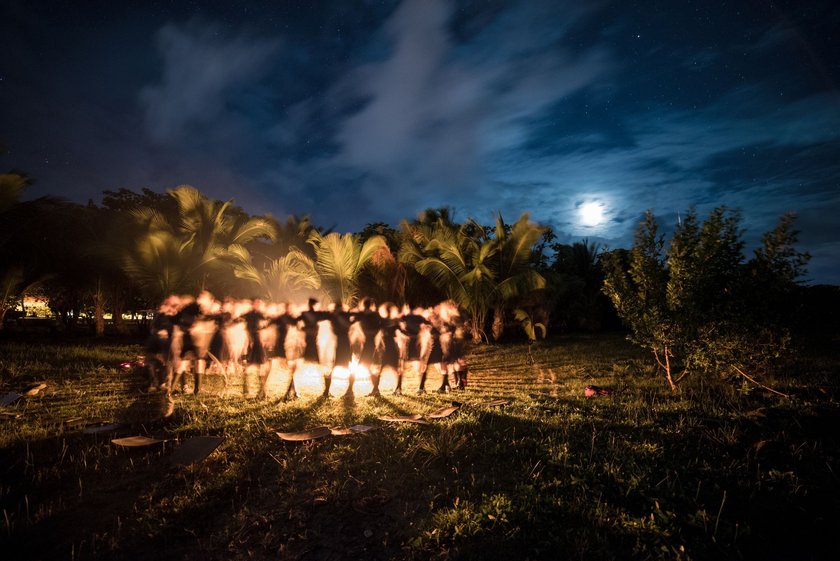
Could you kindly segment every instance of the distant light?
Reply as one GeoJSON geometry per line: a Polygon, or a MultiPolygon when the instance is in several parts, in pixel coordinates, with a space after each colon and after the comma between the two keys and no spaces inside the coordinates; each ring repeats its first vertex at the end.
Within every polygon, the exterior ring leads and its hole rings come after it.
{"type": "Polygon", "coordinates": [[[604,204],[599,202],[589,202],[580,206],[578,210],[581,224],[590,227],[596,226],[604,222],[604,204]]]}

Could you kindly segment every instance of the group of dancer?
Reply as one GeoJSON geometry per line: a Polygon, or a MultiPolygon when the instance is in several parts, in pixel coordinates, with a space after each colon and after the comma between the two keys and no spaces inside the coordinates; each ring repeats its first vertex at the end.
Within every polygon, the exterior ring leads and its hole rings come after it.
{"type": "Polygon", "coordinates": [[[428,367],[437,364],[442,374],[441,392],[465,388],[467,376],[464,331],[457,306],[450,300],[429,308],[398,306],[392,303],[378,304],[366,297],[353,310],[340,303],[330,304],[325,310],[314,297],[304,306],[264,301],[258,298],[243,300],[228,298],[221,302],[206,290],[195,297],[188,295],[171,295],[162,302],[151,323],[151,333],[146,346],[146,365],[149,376],[149,391],[185,392],[187,371],[193,371],[193,393],[200,394],[205,373],[214,370],[225,376],[237,369],[244,369],[246,383],[249,370],[256,369],[260,382],[258,397],[265,397],[269,376],[278,366],[288,369],[288,384],[283,399],[288,400],[298,398],[294,380],[297,369],[306,363],[318,365],[323,373],[324,386],[323,395],[328,396],[333,374],[338,367],[350,370],[348,393],[352,393],[356,371],[369,375],[372,386],[371,396],[378,396],[381,375],[390,369],[396,376],[395,395],[401,395],[403,376],[408,364],[416,360],[420,375],[417,394],[424,394],[428,367]],[[450,374],[455,381],[450,387],[450,374]]]}

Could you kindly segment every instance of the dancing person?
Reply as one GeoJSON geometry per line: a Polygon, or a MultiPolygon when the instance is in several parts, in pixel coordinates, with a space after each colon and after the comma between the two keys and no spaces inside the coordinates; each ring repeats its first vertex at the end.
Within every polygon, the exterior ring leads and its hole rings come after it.
{"type": "Polygon", "coordinates": [[[466,339],[463,322],[456,304],[450,300],[443,302],[438,306],[442,329],[441,338],[441,344],[443,352],[443,362],[446,366],[446,371],[443,372],[444,378],[440,391],[446,391],[444,385],[448,387],[449,371],[453,373],[455,384],[455,389],[465,390],[468,371],[465,360],[466,339]]]}
{"type": "Polygon", "coordinates": [[[387,369],[393,370],[398,378],[402,368],[401,355],[398,341],[399,333],[399,309],[394,303],[385,303],[379,307],[378,311],[381,319],[380,330],[376,342],[376,357],[374,361],[377,367],[371,370],[371,380],[373,388],[369,396],[376,397],[380,395],[379,386],[382,374],[387,369]]]}
{"type": "Polygon", "coordinates": [[[360,310],[355,314],[354,318],[360,327],[363,336],[362,341],[362,346],[359,355],[359,360],[360,364],[370,371],[372,367],[376,345],[376,337],[381,327],[382,319],[377,310],[374,299],[366,298],[360,302],[360,310]]]}
{"type": "MultiPolygon", "coordinates": [[[[419,340],[421,349],[419,360],[420,370],[420,379],[417,394],[421,395],[426,393],[425,384],[427,377],[428,369],[430,365],[437,364],[442,372],[445,372],[445,366],[441,365],[443,358],[443,354],[440,339],[441,332],[439,326],[439,319],[433,311],[427,308],[420,313],[425,321],[421,326],[421,331],[419,336],[419,340]]],[[[448,381],[447,377],[444,374],[444,378],[448,381]]]]}
{"type": "Polygon", "coordinates": [[[230,375],[236,373],[241,367],[242,360],[248,351],[250,342],[244,315],[250,311],[252,307],[250,300],[231,300],[230,304],[231,316],[230,321],[225,331],[225,343],[228,353],[228,360],[226,361],[227,371],[230,375]]]}
{"type": "Polygon", "coordinates": [[[409,362],[421,360],[421,351],[420,336],[423,325],[427,323],[421,314],[423,310],[421,307],[410,308],[406,305],[403,310],[403,314],[400,319],[399,326],[399,331],[405,335],[404,344],[401,350],[402,355],[400,368],[397,374],[397,385],[393,395],[402,395],[402,383],[405,367],[409,362]]]}
{"type": "Polygon", "coordinates": [[[449,299],[435,306],[436,324],[440,332],[440,341],[441,353],[440,370],[443,377],[438,392],[444,393],[450,390],[449,379],[449,373],[452,372],[455,378],[455,388],[464,389],[461,379],[461,370],[464,365],[463,359],[464,355],[464,333],[461,322],[461,318],[456,304],[449,299]]]}
{"type": "Polygon", "coordinates": [[[168,368],[170,348],[174,326],[175,304],[171,295],[161,302],[150,324],[150,334],[146,341],[144,362],[147,368],[149,379],[148,391],[153,392],[166,387],[166,369],[168,368]]]}
{"type": "Polygon", "coordinates": [[[175,324],[180,332],[180,346],[175,374],[170,390],[171,392],[173,386],[179,386],[181,393],[186,393],[186,370],[193,366],[194,385],[193,390],[194,395],[199,392],[204,370],[204,361],[194,338],[192,330],[201,315],[201,308],[194,298],[188,294],[178,297],[181,305],[175,317],[175,324]]]}
{"type": "Polygon", "coordinates": [[[269,363],[268,369],[269,375],[282,363],[283,367],[290,371],[290,383],[284,395],[284,400],[288,400],[291,394],[296,398],[297,396],[293,382],[295,361],[297,357],[292,357],[288,351],[286,340],[288,336],[290,326],[294,325],[296,320],[289,313],[290,305],[286,303],[269,305],[268,323],[265,329],[269,334],[270,347],[266,347],[266,352],[269,363]]]}
{"type": "Polygon", "coordinates": [[[249,344],[246,358],[247,364],[244,375],[243,384],[243,394],[247,395],[247,371],[250,366],[257,366],[257,370],[260,386],[257,396],[258,400],[265,397],[268,376],[267,361],[266,353],[260,337],[260,332],[263,327],[265,317],[263,312],[265,308],[263,301],[259,298],[253,298],[251,301],[251,309],[242,316],[244,320],[249,339],[249,344]]]}
{"type": "Polygon", "coordinates": [[[302,342],[299,331],[296,327],[298,319],[293,313],[292,303],[287,302],[280,305],[279,312],[272,322],[277,332],[277,352],[283,354],[278,357],[284,361],[289,377],[288,384],[283,396],[283,401],[296,400],[298,396],[294,383],[294,379],[298,364],[302,356],[302,342]]]}
{"type": "Polygon", "coordinates": [[[223,303],[214,299],[205,318],[213,322],[215,326],[210,342],[208,352],[208,357],[219,370],[225,381],[225,385],[227,385],[228,364],[230,357],[230,353],[227,342],[227,332],[233,321],[232,313],[233,307],[233,301],[228,296],[223,303]]]}
{"type": "MultiPolygon", "coordinates": [[[[320,302],[314,298],[308,299],[308,308],[300,314],[298,324],[304,334],[304,351],[303,356],[304,362],[308,362],[316,364],[321,367],[318,343],[319,322],[323,320],[329,319],[329,314],[320,309],[320,302]]],[[[324,371],[324,389],[322,395],[328,397],[332,379],[331,376],[332,373],[330,369],[324,371]]]]}
{"type": "MultiPolygon", "coordinates": [[[[331,355],[328,367],[330,371],[329,379],[331,379],[336,367],[341,367],[350,369],[350,363],[352,359],[352,352],[350,336],[349,334],[352,323],[352,317],[346,306],[340,300],[330,307],[327,317],[330,323],[335,339],[335,346],[334,351],[331,355]]],[[[354,372],[350,371],[349,378],[349,384],[345,395],[352,395],[355,375],[354,372]]]]}

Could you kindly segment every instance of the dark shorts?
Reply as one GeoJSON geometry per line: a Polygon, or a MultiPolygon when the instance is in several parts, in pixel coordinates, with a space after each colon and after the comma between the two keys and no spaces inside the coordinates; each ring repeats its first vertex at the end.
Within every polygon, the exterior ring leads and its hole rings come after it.
{"type": "Polygon", "coordinates": [[[258,337],[252,339],[246,358],[248,364],[265,364],[267,359],[265,350],[258,337]]]}

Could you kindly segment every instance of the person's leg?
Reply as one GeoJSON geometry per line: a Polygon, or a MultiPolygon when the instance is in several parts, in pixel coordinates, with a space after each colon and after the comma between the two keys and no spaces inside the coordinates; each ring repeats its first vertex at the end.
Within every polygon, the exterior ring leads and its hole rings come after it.
{"type": "Polygon", "coordinates": [[[397,378],[396,387],[394,391],[394,395],[402,395],[402,381],[405,368],[405,360],[401,359],[396,373],[397,378]]]}
{"type": "Polygon", "coordinates": [[[348,370],[349,374],[348,387],[345,393],[345,396],[349,396],[353,395],[353,391],[355,379],[355,374],[354,370],[350,369],[348,370]]]}
{"type": "Polygon", "coordinates": [[[298,364],[298,360],[293,360],[291,361],[287,361],[287,367],[289,371],[289,379],[287,388],[284,395],[284,401],[292,400],[297,399],[298,395],[295,387],[294,378],[298,364]]]}
{"type": "Polygon", "coordinates": [[[384,368],[375,372],[371,372],[370,377],[371,378],[372,390],[368,396],[371,397],[376,397],[380,395],[379,386],[381,374],[384,368]]]}
{"type": "Polygon", "coordinates": [[[249,371],[251,368],[251,364],[246,364],[242,369],[242,390],[243,398],[247,398],[249,389],[248,386],[248,379],[249,371]]]}
{"type": "Polygon", "coordinates": [[[326,397],[330,397],[330,390],[332,378],[332,367],[324,369],[324,388],[322,396],[326,397]]]}
{"type": "Polygon", "coordinates": [[[439,368],[441,372],[442,376],[442,382],[440,387],[438,390],[439,393],[446,393],[450,389],[449,380],[448,370],[449,370],[447,363],[442,360],[439,364],[439,368]]]}
{"type": "Polygon", "coordinates": [[[266,396],[267,385],[268,379],[270,372],[270,363],[266,362],[258,365],[258,370],[260,383],[260,387],[258,393],[258,399],[264,399],[266,396]]]}
{"type": "Polygon", "coordinates": [[[457,389],[462,390],[466,389],[467,381],[468,370],[465,364],[460,360],[456,365],[457,389]]]}
{"type": "Polygon", "coordinates": [[[428,367],[428,363],[424,361],[420,362],[420,369],[421,367],[419,386],[417,392],[418,395],[421,395],[425,393],[425,384],[427,376],[428,367]]]}
{"type": "Polygon", "coordinates": [[[173,381],[173,386],[177,387],[183,395],[186,390],[186,386],[185,373],[190,364],[189,358],[183,356],[179,358],[173,381]]]}
{"type": "Polygon", "coordinates": [[[199,394],[203,380],[204,375],[206,366],[206,361],[203,359],[197,359],[196,361],[194,373],[194,389],[193,393],[197,395],[199,394]]]}
{"type": "Polygon", "coordinates": [[[159,379],[159,369],[160,367],[156,355],[147,355],[145,362],[149,382],[148,391],[153,392],[157,390],[161,383],[159,379]]]}

